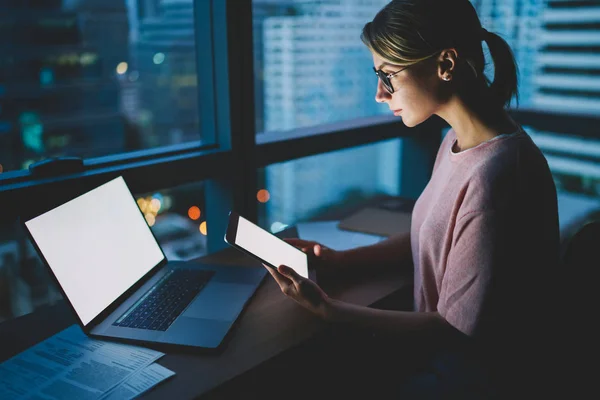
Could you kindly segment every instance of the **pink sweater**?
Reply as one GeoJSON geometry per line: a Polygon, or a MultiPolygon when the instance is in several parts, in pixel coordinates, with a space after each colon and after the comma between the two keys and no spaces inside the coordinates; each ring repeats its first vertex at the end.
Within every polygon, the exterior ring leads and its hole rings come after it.
{"type": "Polygon", "coordinates": [[[468,336],[488,339],[500,335],[505,339],[520,337],[537,323],[535,311],[547,306],[545,278],[555,272],[558,265],[559,235],[556,189],[545,158],[527,133],[521,129],[513,134],[499,136],[475,147],[458,153],[452,151],[457,135],[451,130],[445,137],[439,149],[431,178],[415,205],[412,218],[411,242],[415,276],[414,285],[415,311],[438,311],[448,322],[468,336]]]}

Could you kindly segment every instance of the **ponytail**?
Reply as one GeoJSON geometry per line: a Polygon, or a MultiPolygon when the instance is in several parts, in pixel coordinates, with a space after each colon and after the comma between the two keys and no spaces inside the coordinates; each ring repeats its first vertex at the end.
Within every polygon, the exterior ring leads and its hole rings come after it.
{"type": "Polygon", "coordinates": [[[483,39],[487,44],[494,63],[494,79],[489,88],[489,90],[498,103],[504,106],[509,106],[513,95],[516,99],[517,107],[518,105],[518,68],[512,50],[506,41],[501,37],[494,33],[483,30],[484,34],[483,39]]]}

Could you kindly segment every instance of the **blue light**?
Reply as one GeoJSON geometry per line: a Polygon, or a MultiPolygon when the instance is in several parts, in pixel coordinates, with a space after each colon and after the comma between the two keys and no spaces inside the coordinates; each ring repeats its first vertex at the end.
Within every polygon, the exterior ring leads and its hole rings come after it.
{"type": "Polygon", "coordinates": [[[49,85],[53,83],[54,81],[54,74],[51,68],[42,68],[40,72],[40,81],[42,85],[49,85]]]}
{"type": "Polygon", "coordinates": [[[162,204],[164,199],[162,194],[157,192],[152,195],[152,198],[159,200],[161,203],[162,204]]]}
{"type": "Polygon", "coordinates": [[[34,112],[23,112],[20,116],[19,121],[21,125],[21,135],[24,146],[29,149],[39,154],[43,153],[45,149],[43,138],[43,133],[44,131],[43,126],[38,114],[34,112]]]}
{"type": "Polygon", "coordinates": [[[160,52],[158,53],[156,53],[153,57],[153,62],[158,65],[159,64],[163,63],[165,59],[165,54],[160,52]]]}

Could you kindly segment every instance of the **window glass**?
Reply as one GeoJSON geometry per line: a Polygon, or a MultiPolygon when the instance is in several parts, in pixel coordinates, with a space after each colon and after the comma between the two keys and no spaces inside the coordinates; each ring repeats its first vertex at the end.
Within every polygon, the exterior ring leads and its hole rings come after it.
{"type": "Polygon", "coordinates": [[[563,235],[568,235],[579,226],[589,220],[600,220],[600,139],[594,139],[537,130],[533,127],[523,127],[545,155],[554,178],[557,189],[559,212],[559,220],[563,235]]]}
{"type": "MultiPolygon", "coordinates": [[[[565,112],[598,114],[600,110],[600,57],[598,52],[600,44],[600,2],[594,1],[508,0],[504,1],[486,0],[472,0],[484,27],[489,30],[502,36],[512,48],[520,71],[520,94],[519,103],[521,108],[535,108],[565,112]]],[[[488,53],[488,64],[487,77],[493,77],[493,66],[488,53]]]]}
{"type": "MultiPolygon", "coordinates": [[[[386,113],[388,109],[373,102],[376,81],[371,70],[370,54],[359,38],[362,27],[389,1],[380,0],[253,0],[254,46],[256,81],[256,129],[258,133],[268,131],[283,131],[312,125],[386,113]]],[[[600,58],[598,51],[600,44],[600,5],[597,1],[495,0],[471,0],[485,28],[503,37],[512,48],[519,68],[519,107],[592,114],[600,113],[600,58]]],[[[486,75],[493,80],[494,68],[487,46],[483,43],[486,54],[486,75]]]]}
{"type": "Polygon", "coordinates": [[[201,132],[199,122],[193,1],[141,0],[124,1],[66,0],[11,1],[0,7],[0,137],[0,171],[25,169],[31,163],[47,157],[67,155],[88,158],[195,141],[214,144],[214,132],[201,132]]]}
{"type": "MultiPolygon", "coordinates": [[[[168,260],[187,260],[207,254],[207,232],[203,181],[171,188],[135,195],[136,201],[164,252],[168,260]]],[[[51,278],[46,267],[16,221],[14,223],[0,226],[0,322],[29,313],[42,306],[52,304],[62,298],[60,291],[51,278]]]]}
{"type": "Polygon", "coordinates": [[[399,159],[402,142],[400,138],[384,142],[300,159],[272,165],[258,170],[258,180],[259,186],[256,196],[259,206],[259,224],[266,229],[275,232],[300,221],[324,217],[339,209],[357,204],[379,195],[388,195],[397,196],[400,192],[400,170],[399,159]]]}
{"type": "Polygon", "coordinates": [[[389,107],[375,102],[377,80],[372,70],[371,54],[360,39],[360,34],[365,23],[372,19],[380,8],[389,1],[385,0],[304,1],[300,0],[253,0],[253,28],[254,46],[256,132],[281,131],[363,117],[389,113],[389,107]]]}
{"type": "MultiPolygon", "coordinates": [[[[472,0],[484,27],[502,36],[512,48],[519,68],[519,107],[564,113],[600,115],[600,57],[598,52],[600,44],[600,3],[596,1],[567,1],[521,0],[500,1],[488,0],[472,0]]],[[[600,219],[600,140],[539,130],[531,126],[525,128],[545,155],[554,177],[558,192],[559,217],[562,233],[567,235],[575,228],[588,219],[600,219]]],[[[493,77],[493,64],[489,62],[487,73],[488,77],[493,77]]]]}

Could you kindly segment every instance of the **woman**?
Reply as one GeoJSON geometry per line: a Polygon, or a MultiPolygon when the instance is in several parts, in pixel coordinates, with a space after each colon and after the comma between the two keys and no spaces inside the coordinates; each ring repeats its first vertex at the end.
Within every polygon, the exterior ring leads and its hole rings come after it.
{"type": "Polygon", "coordinates": [[[551,310],[546,292],[558,264],[559,236],[556,189],[545,158],[528,135],[504,110],[517,92],[517,67],[508,44],[499,36],[484,29],[469,0],[393,0],[363,27],[361,38],[372,54],[374,69],[378,77],[376,101],[384,104],[410,128],[437,114],[452,127],[441,143],[430,180],[413,209],[411,232],[371,246],[338,252],[315,243],[298,240],[288,240],[310,254],[318,271],[343,277],[343,271],[358,266],[370,268],[389,264],[414,266],[414,311],[390,311],[352,305],[331,298],[316,284],[299,276],[286,266],[280,266],[277,271],[267,268],[286,295],[327,321],[340,322],[401,338],[412,333],[422,342],[424,349],[437,349],[426,375],[409,379],[394,389],[397,393],[430,394],[435,398],[446,395],[484,398],[527,390],[540,391],[534,376],[545,377],[541,369],[544,352],[537,344],[544,343],[544,322],[549,322],[546,310],[551,310]],[[496,69],[492,83],[484,75],[485,63],[482,42],[487,43],[496,69]]]}

